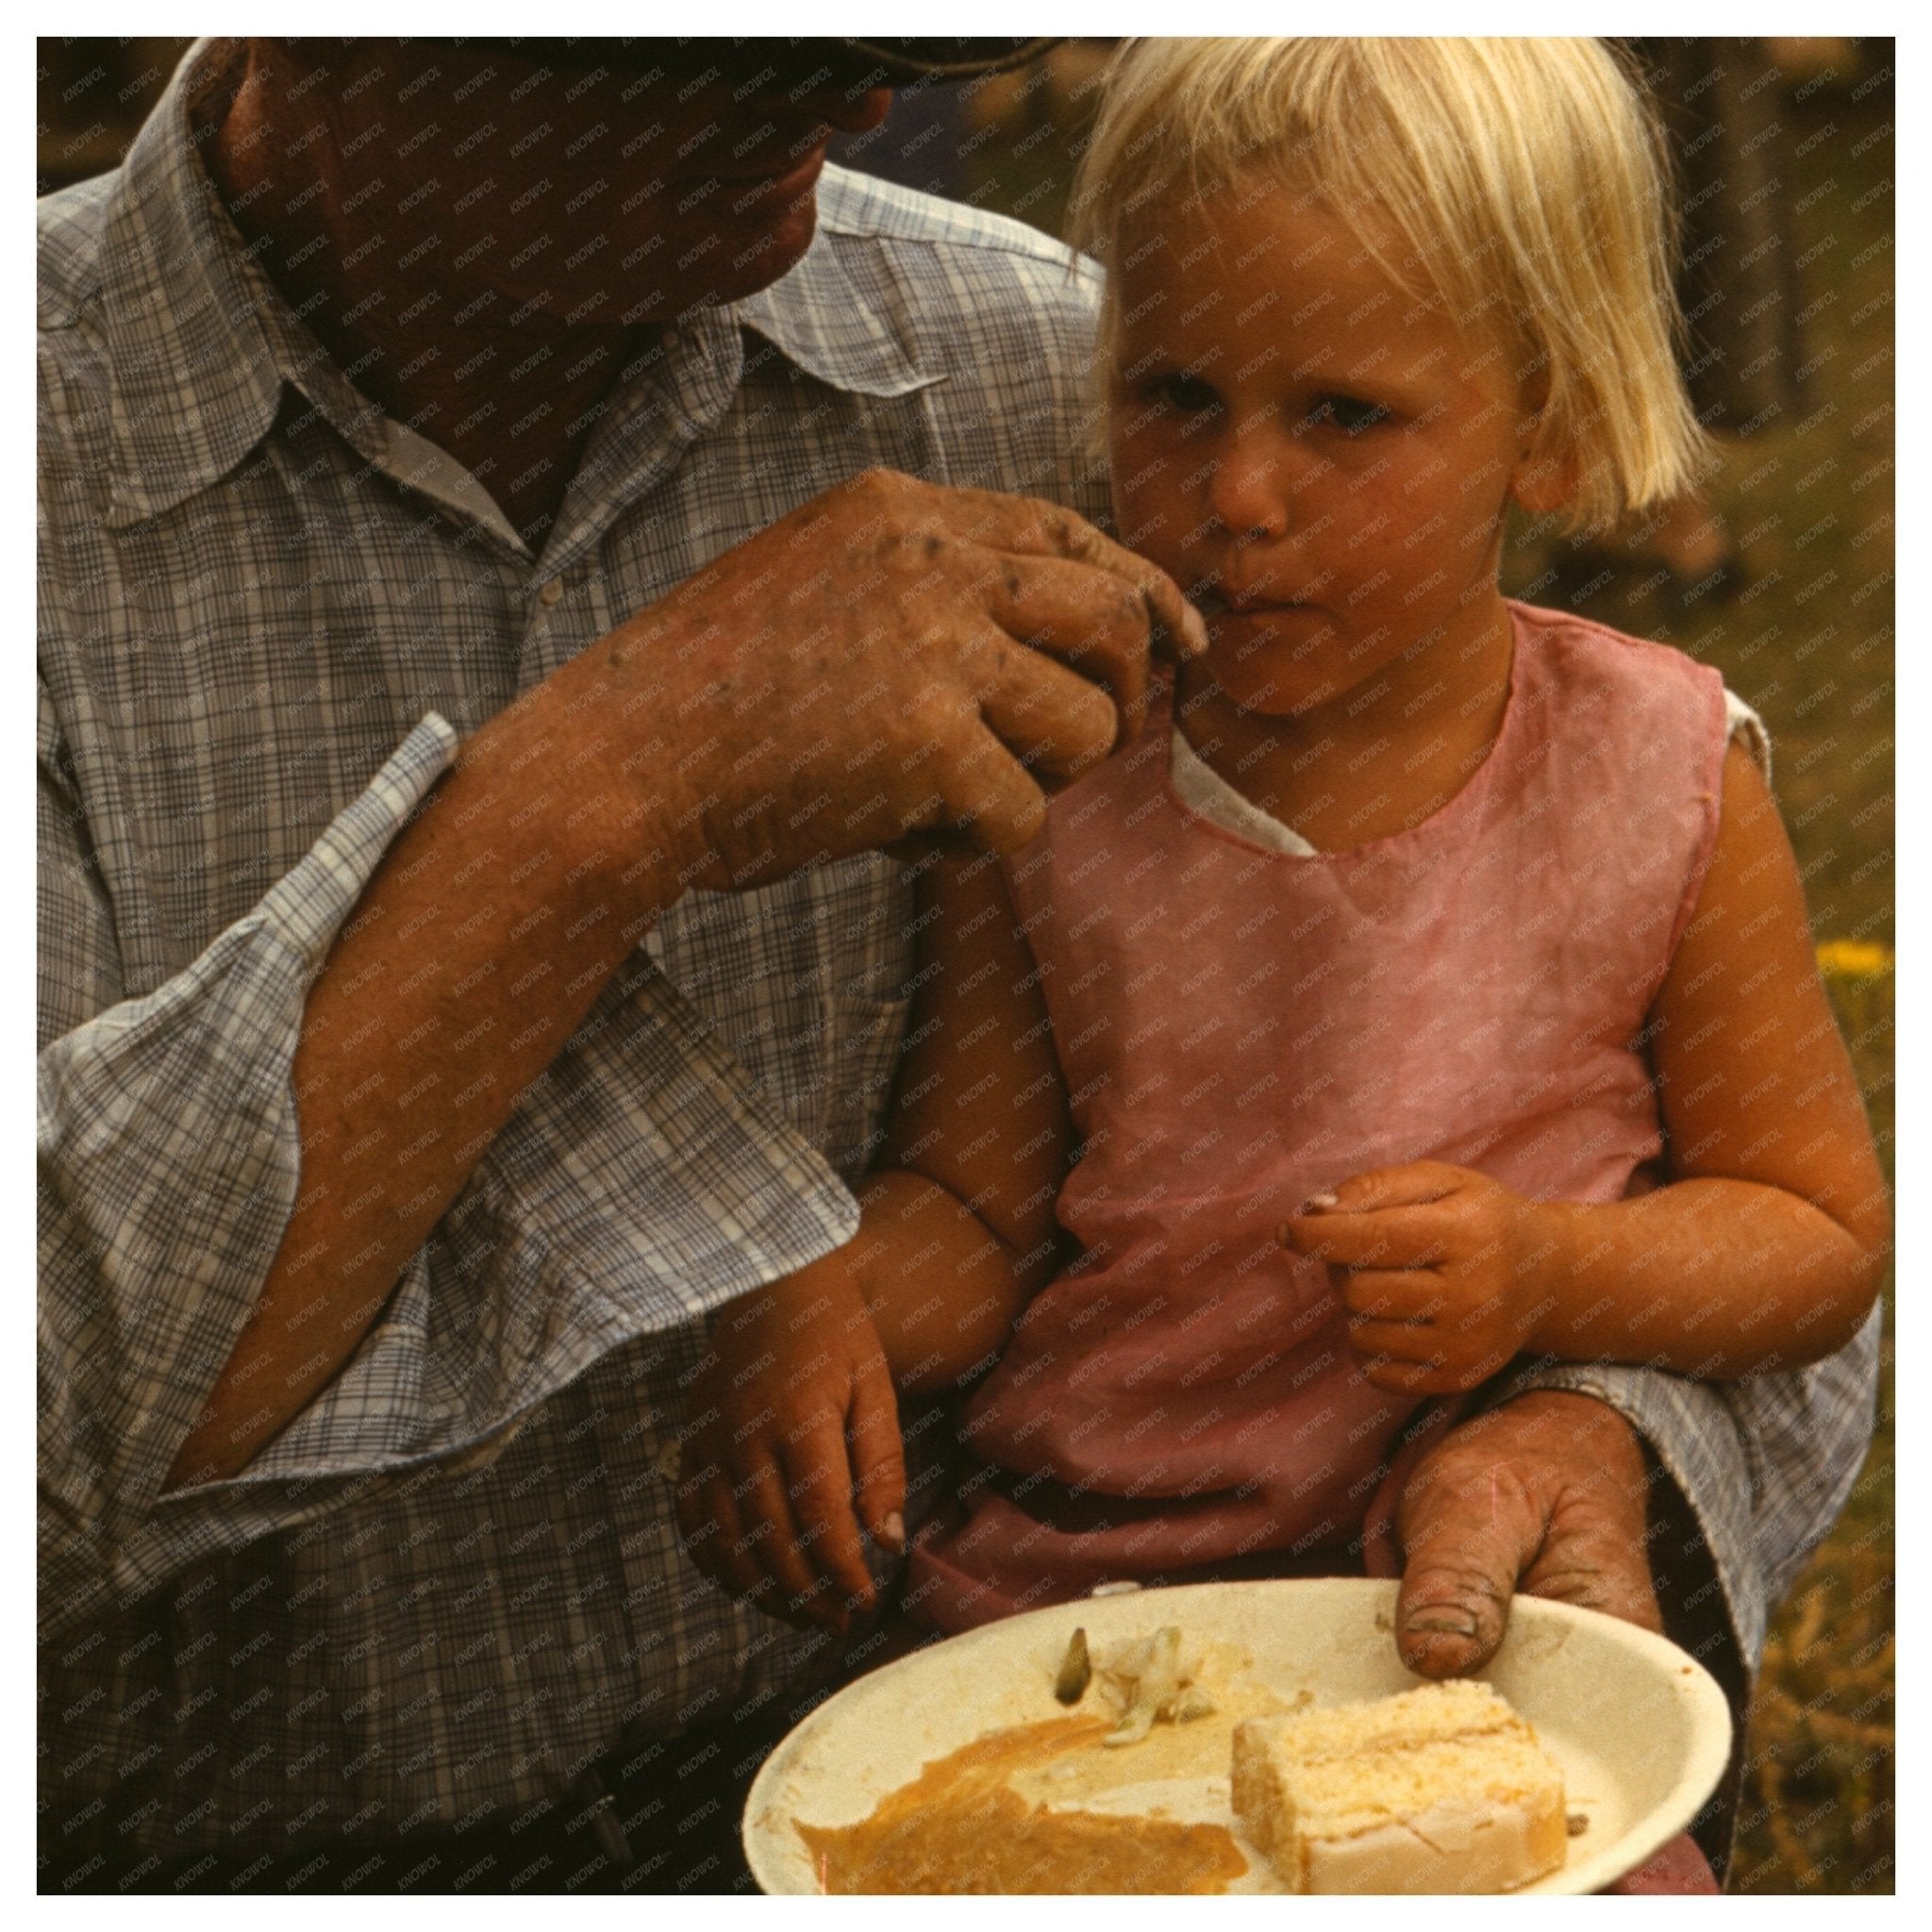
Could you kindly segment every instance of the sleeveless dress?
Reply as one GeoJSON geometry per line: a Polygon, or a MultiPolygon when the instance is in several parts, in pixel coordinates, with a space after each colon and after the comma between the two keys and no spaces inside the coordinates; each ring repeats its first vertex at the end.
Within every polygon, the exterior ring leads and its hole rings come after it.
{"type": "Polygon", "coordinates": [[[1168,703],[1138,741],[1054,799],[1042,837],[1008,868],[1008,888],[1041,974],[1081,1153],[1056,1207],[1082,1258],[1038,1295],[962,1419],[974,1468],[913,1542],[905,1600],[918,1620],[948,1632],[1085,1593],[1097,1582],[1362,1569],[1364,1519],[1450,1407],[1380,1391],[1358,1374],[1326,1268],[1278,1247],[1275,1225],[1311,1196],[1365,1169],[1431,1158],[1482,1171],[1529,1197],[1607,1203],[1657,1183],[1663,1133],[1641,1030],[1697,897],[1715,843],[1727,724],[1721,677],[1678,653],[1561,614],[1515,604],[1511,686],[1496,743],[1462,791],[1416,828],[1352,849],[1298,856],[1253,844],[1189,808],[1171,784],[1168,703]]]}

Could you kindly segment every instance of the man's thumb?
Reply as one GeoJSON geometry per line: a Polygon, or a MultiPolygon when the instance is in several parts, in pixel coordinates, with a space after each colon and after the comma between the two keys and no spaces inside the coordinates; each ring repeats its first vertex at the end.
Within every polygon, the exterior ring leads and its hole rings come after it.
{"type": "Polygon", "coordinates": [[[1529,1498],[1514,1484],[1486,1480],[1476,1494],[1427,1477],[1406,1495],[1399,1521],[1407,1558],[1395,1610],[1398,1653],[1409,1668],[1433,1679],[1470,1674],[1487,1663],[1499,1646],[1507,1627],[1510,1601],[1524,1564],[1538,1547],[1542,1531],[1529,1498]]]}

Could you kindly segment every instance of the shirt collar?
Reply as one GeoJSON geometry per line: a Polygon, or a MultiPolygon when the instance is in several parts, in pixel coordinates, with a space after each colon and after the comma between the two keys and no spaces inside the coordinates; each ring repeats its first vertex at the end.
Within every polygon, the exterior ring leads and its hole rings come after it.
{"type": "MultiPolygon", "coordinates": [[[[206,42],[188,54],[128,152],[105,213],[100,302],[111,372],[113,444],[109,523],[119,526],[163,513],[226,475],[251,455],[275,420],[285,382],[296,384],[365,455],[381,436],[377,411],[333,365],[253,258],[202,164],[189,106],[206,42]]],[[[828,167],[821,182],[821,227],[807,254],[782,279],[727,310],[806,372],[841,391],[884,397],[905,394],[944,379],[919,371],[902,339],[854,275],[837,242],[857,188],[843,171],[828,167]]]]}
{"type": "Polygon", "coordinates": [[[877,292],[858,279],[838,237],[873,228],[857,218],[856,205],[874,190],[844,170],[827,165],[820,178],[818,228],[808,253],[777,283],[734,305],[739,318],[803,370],[836,389],[876,397],[899,396],[944,381],[943,374],[925,374],[916,364],[902,333],[877,307],[877,292]]]}
{"type": "Polygon", "coordinates": [[[283,375],[260,313],[267,278],[249,259],[242,238],[217,198],[198,155],[187,104],[206,43],[196,43],[132,145],[105,208],[100,295],[111,379],[112,467],[109,521],[118,525],[159,514],[224,475],[250,454],[275,419],[283,375]]]}

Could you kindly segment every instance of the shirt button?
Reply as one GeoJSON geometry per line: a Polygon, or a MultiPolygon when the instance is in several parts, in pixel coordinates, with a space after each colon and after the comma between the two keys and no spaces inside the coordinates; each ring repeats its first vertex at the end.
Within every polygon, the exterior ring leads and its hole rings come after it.
{"type": "Polygon", "coordinates": [[[554,578],[542,584],[539,591],[540,600],[546,607],[554,607],[559,602],[563,594],[563,586],[559,578],[554,578]]]}

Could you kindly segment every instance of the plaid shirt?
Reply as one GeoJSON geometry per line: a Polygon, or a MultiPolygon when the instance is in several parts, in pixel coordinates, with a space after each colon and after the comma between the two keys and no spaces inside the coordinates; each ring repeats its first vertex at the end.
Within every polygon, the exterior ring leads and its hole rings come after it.
{"type": "Polygon", "coordinates": [[[1094,288],[1043,235],[828,172],[816,246],[784,282],[729,309],[691,315],[614,389],[541,559],[459,466],[367,405],[250,261],[194,159],[180,77],[117,174],[41,203],[41,1522],[42,1782],[52,1819],[169,1856],[221,1842],[246,1819],[384,1831],[557,1797],[591,1754],[743,1707],[821,1667],[818,1643],[726,1599],[683,1557],[671,1508],[680,1378],[700,1355],[703,1313],[842,1242],[898,1050],[912,959],[901,873],[880,858],[813,871],[760,893],[689,895],[665,918],[498,1139],[343,1374],[234,1480],[162,1497],[163,1475],[253,1304],[299,1184],[291,1062],[308,988],[391,839],[471,731],[593,639],[831,483],[869,464],[1103,509],[1102,479],[1077,457],[1094,288]]]}
{"type": "MultiPolygon", "coordinates": [[[[817,243],[782,283],[729,308],[686,318],[613,389],[543,555],[532,558],[471,475],[361,398],[250,260],[193,157],[180,75],[117,174],[41,203],[40,1570],[42,1827],[169,1859],[261,1830],[334,1837],[468,1822],[558,1799],[595,1754],[764,1703],[822,1668],[821,1645],[724,1598],[687,1563],[671,1508],[680,1385],[701,1351],[704,1313],[845,1240],[898,1047],[912,956],[900,879],[884,859],[852,861],[746,895],[691,894],[668,915],[503,1131],[342,1374],[234,1480],[162,1496],[163,1475],[252,1307],[299,1185],[291,1064],[307,990],[390,841],[469,733],[587,642],[830,483],[869,464],[1102,508],[1102,481],[1079,458],[1093,289],[1043,237],[827,171],[817,243]]],[[[1851,1480],[1861,1384],[1809,1378],[1769,1407],[1633,1371],[1580,1372],[1641,1421],[1707,1515],[1745,1651],[1756,1650],[1764,1604],[1851,1480]]]]}

